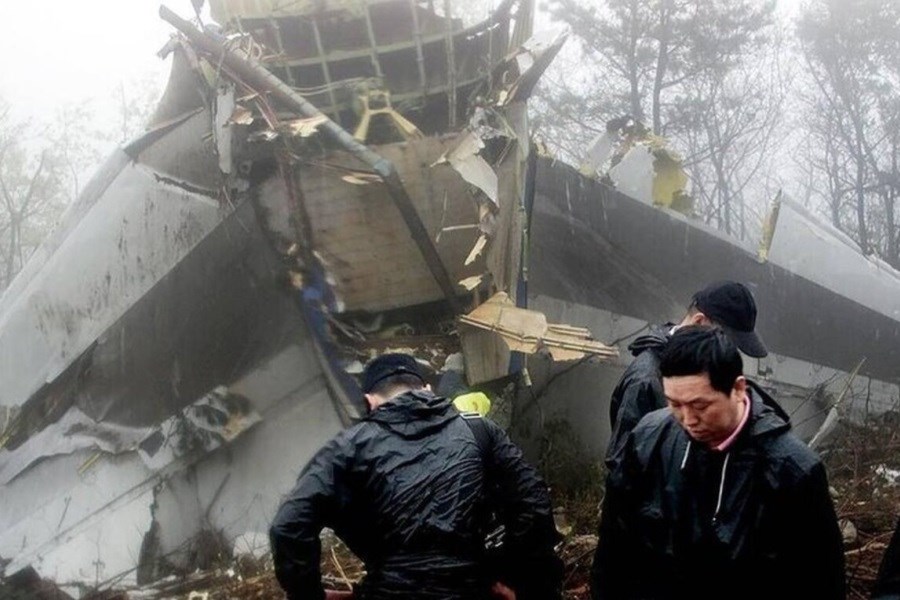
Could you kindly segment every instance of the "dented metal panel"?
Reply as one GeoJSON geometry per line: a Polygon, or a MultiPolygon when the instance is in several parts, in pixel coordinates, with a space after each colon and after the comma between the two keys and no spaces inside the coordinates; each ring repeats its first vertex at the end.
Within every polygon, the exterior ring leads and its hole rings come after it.
{"type": "MultiPolygon", "coordinates": [[[[482,285],[474,302],[487,290],[505,290],[514,298],[520,277],[529,154],[525,98],[557,46],[525,45],[505,61],[513,0],[506,0],[489,20],[469,31],[410,2],[424,37],[400,40],[395,57],[377,56],[393,101],[425,98],[402,116],[424,131],[443,134],[398,141],[378,125],[382,112],[365,133],[372,147],[361,146],[288,86],[256,67],[235,72],[236,62],[205,59],[198,40],[173,39],[163,51],[175,55],[170,83],[148,133],[117,153],[70,212],[61,231],[45,244],[0,302],[0,376],[13,417],[0,436],[0,482],[6,510],[0,516],[0,558],[10,561],[6,573],[28,566],[58,581],[101,584],[152,580],[174,566],[191,569],[208,556],[208,540],[262,540],[271,515],[301,466],[325,440],[362,413],[362,399],[350,368],[369,352],[391,345],[397,331],[416,347],[429,336],[447,344],[453,313],[435,311],[433,302],[448,294],[436,282],[435,263],[452,272],[452,281],[475,277],[482,285]],[[479,147],[481,177],[471,182],[437,159],[467,139],[479,147]],[[478,86],[490,102],[470,115],[469,97],[478,86]],[[508,73],[492,89],[484,75],[488,72],[508,73]],[[409,72],[427,73],[413,88],[406,87],[409,72]],[[421,339],[405,318],[429,329],[421,339]],[[469,123],[457,131],[445,132],[447,123],[469,123]]],[[[338,72],[335,30],[319,22],[313,39],[322,34],[311,64],[300,54],[288,58],[281,72],[287,81],[307,68],[338,72]]],[[[396,33],[384,20],[399,3],[377,1],[367,8],[375,44],[396,33]]],[[[259,50],[244,37],[240,42],[254,54],[259,50]]],[[[388,98],[377,86],[369,99],[388,98]]],[[[354,122],[347,103],[340,118],[354,122]]],[[[459,350],[450,343],[434,356],[459,350]]],[[[467,296],[460,285],[451,296],[467,296]]]]}
{"type": "Polygon", "coordinates": [[[43,265],[42,269],[14,299],[9,298],[7,308],[0,317],[0,381],[6,390],[0,402],[7,405],[21,405],[44,384],[56,378],[128,309],[134,300],[141,297],[221,221],[226,212],[217,202],[162,179],[162,175],[138,165],[124,167],[104,195],[69,233],[43,265]],[[82,266],[73,270],[70,258],[78,255],[82,266]]]}
{"type": "MultiPolygon", "coordinates": [[[[693,293],[711,281],[730,279],[749,284],[759,307],[757,329],[773,353],[850,372],[863,356],[867,359],[860,373],[889,383],[900,380],[896,366],[900,357],[900,322],[822,284],[771,261],[760,264],[753,249],[706,226],[671,211],[658,209],[629,197],[562,164],[539,159],[531,240],[533,256],[541,256],[529,264],[529,293],[591,306],[652,322],[680,319],[693,293]]],[[[869,273],[869,285],[884,285],[888,279],[877,282],[881,275],[869,273]]]]}
{"type": "Polygon", "coordinates": [[[812,217],[802,207],[787,199],[783,199],[780,206],[768,253],[768,260],[896,321],[900,319],[900,272],[872,257],[863,256],[857,245],[844,234],[812,217]]]}

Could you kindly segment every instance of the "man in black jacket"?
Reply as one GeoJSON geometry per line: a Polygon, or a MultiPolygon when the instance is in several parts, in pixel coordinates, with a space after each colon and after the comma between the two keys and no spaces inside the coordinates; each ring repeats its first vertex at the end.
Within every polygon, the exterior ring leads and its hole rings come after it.
{"type": "Polygon", "coordinates": [[[669,407],[646,415],[627,438],[620,453],[613,459],[592,573],[592,596],[595,600],[709,598],[749,599],[772,598],[844,599],[845,591],[842,540],[829,492],[825,471],[818,457],[789,431],[788,417],[772,398],[742,376],[742,358],[731,340],[719,329],[693,326],[675,332],[661,357],[660,368],[669,407]]]}
{"type": "Polygon", "coordinates": [[[900,600],[900,520],[898,522],[893,535],[882,559],[872,595],[872,600],[900,600]]]}
{"type": "Polygon", "coordinates": [[[387,598],[484,599],[493,593],[503,598],[559,599],[562,567],[553,550],[557,539],[547,487],[499,426],[473,415],[462,416],[448,400],[432,395],[411,355],[387,354],[372,361],[365,370],[362,387],[371,410],[367,418],[332,439],[304,468],[295,487],[278,511],[270,530],[276,574],[290,600],[317,600],[325,597],[320,578],[320,531],[329,526],[366,565],[367,575],[354,592],[356,598],[367,600],[387,598]],[[484,541],[492,508],[496,510],[505,529],[502,557],[488,565],[484,541]]]}
{"type": "Polygon", "coordinates": [[[659,369],[659,356],[670,336],[677,328],[693,325],[715,325],[721,327],[746,355],[758,358],[765,357],[768,353],[766,347],[754,330],[757,314],[754,298],[747,287],[737,282],[725,281],[712,284],[694,294],[686,315],[678,325],[668,323],[661,326],[653,326],[648,334],[636,338],[629,348],[635,358],[627,368],[612,395],[610,407],[610,424],[612,433],[608,447],[607,456],[611,458],[622,445],[628,434],[646,414],[666,406],[659,369]]]}

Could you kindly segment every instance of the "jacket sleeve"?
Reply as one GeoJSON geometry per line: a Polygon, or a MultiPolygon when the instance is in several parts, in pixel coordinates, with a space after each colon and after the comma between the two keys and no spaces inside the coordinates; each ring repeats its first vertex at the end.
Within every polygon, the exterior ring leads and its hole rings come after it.
{"type": "Polygon", "coordinates": [[[622,448],[628,435],[637,425],[644,416],[665,406],[666,404],[664,393],[660,382],[637,377],[625,384],[622,394],[616,420],[613,424],[613,428],[607,452],[607,459],[614,457],[622,448]]]}
{"type": "Polygon", "coordinates": [[[499,496],[505,529],[505,563],[501,568],[501,579],[516,591],[519,600],[556,600],[561,598],[563,567],[561,561],[555,552],[555,547],[561,538],[555,527],[551,502],[547,486],[535,469],[525,461],[519,448],[513,444],[505,432],[490,420],[485,420],[492,437],[492,461],[499,490],[499,496]]]}
{"type": "Polygon", "coordinates": [[[598,536],[598,543],[595,553],[590,575],[592,600],[614,600],[629,597],[629,587],[633,582],[629,578],[633,573],[634,565],[641,564],[638,547],[634,543],[635,533],[632,509],[636,505],[631,483],[638,480],[636,456],[633,451],[633,436],[627,435],[619,451],[617,460],[608,463],[611,469],[607,477],[605,494],[602,507],[598,536]]]}
{"type": "Polygon", "coordinates": [[[321,600],[325,598],[320,571],[321,545],[319,536],[323,528],[330,525],[338,511],[345,465],[339,437],[331,441],[315,455],[303,470],[294,488],[282,503],[270,528],[270,539],[276,576],[289,600],[321,600]]]}
{"type": "Polygon", "coordinates": [[[898,521],[896,528],[881,563],[872,596],[872,600],[900,600],[900,521],[898,521]]]}
{"type": "Polygon", "coordinates": [[[787,569],[795,574],[796,590],[801,596],[826,600],[844,600],[846,596],[845,566],[842,536],[830,494],[825,470],[822,464],[817,462],[799,483],[788,499],[791,508],[788,527],[793,531],[785,532],[790,544],[787,569]]]}

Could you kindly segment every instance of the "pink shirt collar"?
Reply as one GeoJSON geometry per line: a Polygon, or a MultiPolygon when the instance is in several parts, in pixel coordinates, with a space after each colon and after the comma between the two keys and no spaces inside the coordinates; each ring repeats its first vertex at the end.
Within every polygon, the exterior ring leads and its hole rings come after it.
{"type": "Polygon", "coordinates": [[[743,415],[739,424],[729,437],[712,449],[716,451],[726,451],[733,443],[745,426],[749,419],[750,409],[750,405],[748,397],[745,395],[743,400],[744,408],[743,415]]]}

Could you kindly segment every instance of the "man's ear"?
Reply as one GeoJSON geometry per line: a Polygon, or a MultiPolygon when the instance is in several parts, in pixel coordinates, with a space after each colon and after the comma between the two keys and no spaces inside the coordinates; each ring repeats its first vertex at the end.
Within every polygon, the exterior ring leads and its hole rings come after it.
{"type": "Polygon", "coordinates": [[[743,400],[746,394],[747,390],[747,379],[743,376],[739,376],[735,381],[733,385],[732,392],[732,397],[739,400],[743,400]]]}
{"type": "Polygon", "coordinates": [[[431,392],[433,391],[432,387],[430,383],[426,383],[424,387],[425,390],[429,392],[431,392]]]}
{"type": "Polygon", "coordinates": [[[695,325],[708,326],[712,324],[712,322],[703,312],[697,312],[690,316],[690,325],[695,325]]]}
{"type": "Polygon", "coordinates": [[[364,395],[367,402],[370,410],[374,410],[380,404],[378,396],[374,394],[368,393],[364,395]]]}

